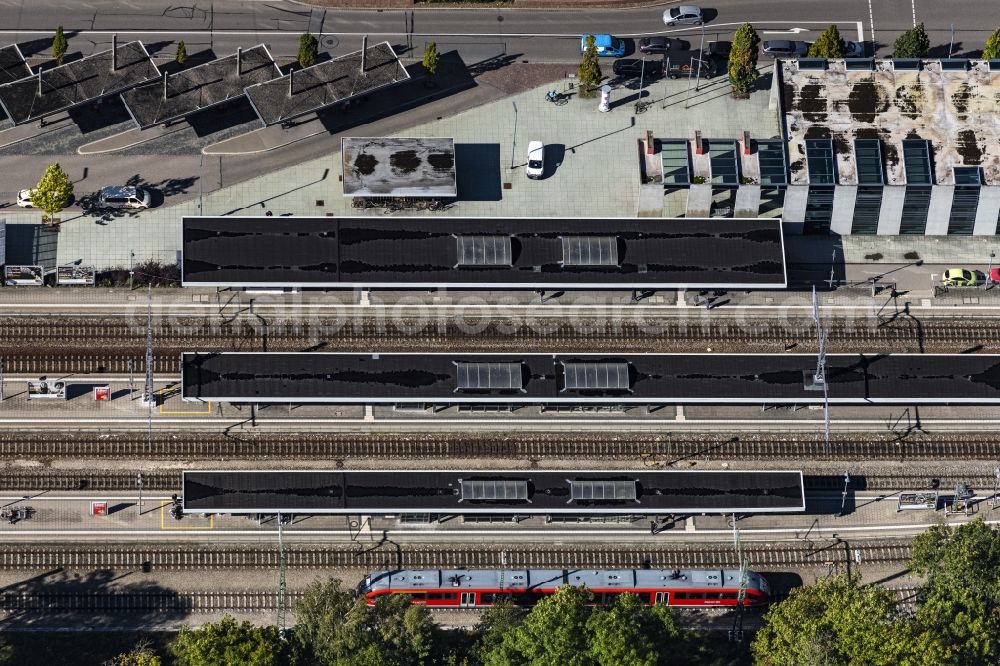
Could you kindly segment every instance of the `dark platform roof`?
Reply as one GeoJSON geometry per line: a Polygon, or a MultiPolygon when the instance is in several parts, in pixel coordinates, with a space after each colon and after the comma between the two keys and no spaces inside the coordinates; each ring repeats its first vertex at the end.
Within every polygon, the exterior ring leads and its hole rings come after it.
{"type": "Polygon", "coordinates": [[[115,51],[117,55],[116,68],[112,72],[112,50],[102,51],[72,62],[42,71],[42,96],[38,95],[38,75],[0,85],[0,103],[10,118],[17,124],[33,121],[93,100],[114,94],[157,78],[160,74],[141,41],[134,41],[117,46],[115,51]]]}
{"type": "Polygon", "coordinates": [[[27,65],[18,45],[14,44],[0,48],[0,84],[4,84],[22,79],[31,75],[31,70],[27,65]]]}
{"type": "Polygon", "coordinates": [[[456,288],[674,288],[678,287],[783,288],[786,283],[781,221],[776,219],[486,218],[432,217],[286,218],[258,217],[185,217],[183,221],[183,285],[235,287],[430,288],[442,286],[456,288]],[[564,238],[617,237],[614,254],[617,265],[579,265],[564,262],[564,238]],[[464,236],[505,236],[511,238],[510,264],[465,265],[459,251],[464,236]]]}
{"type": "Polygon", "coordinates": [[[768,513],[805,511],[803,478],[800,471],[585,471],[565,470],[475,471],[471,470],[327,471],[198,471],[183,471],[182,482],[184,512],[237,513],[299,513],[358,514],[442,513],[452,515],[492,513],[544,514],[768,513]],[[629,483],[636,492],[614,499],[594,499],[573,486],[578,481],[620,482],[621,487],[629,483]]]}
{"type": "Polygon", "coordinates": [[[449,138],[404,138],[382,137],[369,138],[345,137],[342,141],[342,166],[344,195],[351,197],[360,196],[457,197],[457,183],[454,140],[449,138]]]}
{"type": "Polygon", "coordinates": [[[409,74],[402,65],[388,42],[367,47],[364,72],[361,71],[361,50],[293,72],[288,75],[263,83],[248,87],[246,93],[260,118],[268,125],[283,122],[307,113],[314,112],[352,97],[372,92],[377,89],[409,79],[409,74]],[[292,79],[291,92],[289,96],[290,78],[292,79]]]}
{"type": "Polygon", "coordinates": [[[162,80],[125,91],[121,96],[129,112],[141,129],[168,122],[244,95],[244,90],[247,86],[268,81],[280,76],[280,71],[264,44],[241,51],[239,72],[237,72],[237,54],[227,56],[169,75],[167,79],[167,95],[165,99],[162,80]]]}
{"type": "MultiPolygon", "coordinates": [[[[391,353],[385,354],[228,352],[224,353],[184,353],[182,363],[182,395],[185,400],[300,403],[307,402],[383,404],[412,403],[437,404],[472,403],[517,404],[678,404],[693,403],[772,404],[823,404],[823,393],[805,385],[816,368],[816,356],[807,354],[533,354],[391,353]],[[513,390],[456,391],[459,376],[456,363],[523,363],[523,386],[513,390]],[[599,363],[615,369],[614,383],[590,384],[567,380],[566,369],[576,363],[599,363]],[[627,390],[622,389],[622,365],[628,366],[627,390]]],[[[826,361],[831,404],[1000,404],[1000,355],[945,355],[923,354],[880,355],[829,354],[826,361]]]]}

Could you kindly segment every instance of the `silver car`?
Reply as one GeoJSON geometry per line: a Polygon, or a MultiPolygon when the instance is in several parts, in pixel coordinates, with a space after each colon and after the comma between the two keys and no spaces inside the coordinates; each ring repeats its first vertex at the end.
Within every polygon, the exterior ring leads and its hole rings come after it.
{"type": "Polygon", "coordinates": [[[696,6],[677,6],[665,10],[663,14],[663,23],[668,26],[681,25],[700,25],[704,22],[702,10],[696,6]]]}
{"type": "Polygon", "coordinates": [[[110,186],[100,189],[98,201],[101,208],[114,209],[146,209],[151,205],[151,198],[148,190],[131,186],[110,186]]]}
{"type": "Polygon", "coordinates": [[[773,58],[787,58],[806,57],[811,43],[801,41],[779,40],[771,40],[769,41],[764,41],[762,47],[763,53],[773,58]]]}

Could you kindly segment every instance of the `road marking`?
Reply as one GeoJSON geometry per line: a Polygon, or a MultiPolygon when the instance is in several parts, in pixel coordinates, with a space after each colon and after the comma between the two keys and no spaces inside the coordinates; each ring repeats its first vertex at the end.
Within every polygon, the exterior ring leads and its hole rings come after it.
{"type": "Polygon", "coordinates": [[[793,28],[786,30],[766,31],[762,31],[762,34],[766,35],[773,34],[777,35],[784,34],[797,34],[803,32],[812,31],[805,28],[793,28]]]}
{"type": "Polygon", "coordinates": [[[868,0],[871,39],[873,44],[873,56],[875,51],[875,30],[874,26],[872,4],[872,0],[868,0]]]}
{"type": "Polygon", "coordinates": [[[917,25],[917,21],[915,5],[915,0],[911,0],[912,16],[913,26],[915,27],[917,25]]]}
{"type": "Polygon", "coordinates": [[[858,39],[858,44],[864,46],[864,36],[863,21],[857,21],[858,39]]]}
{"type": "MultiPolygon", "coordinates": [[[[275,36],[293,38],[299,36],[295,31],[272,30],[247,31],[243,30],[221,30],[201,29],[199,30],[81,30],[74,33],[74,37],[81,37],[109,35],[182,35],[209,35],[215,38],[229,36],[248,36],[256,38],[263,36],[275,36]]],[[[505,39],[516,38],[559,38],[580,40],[580,33],[496,33],[386,32],[363,31],[365,32],[327,32],[318,34],[319,39],[325,36],[350,37],[361,37],[367,35],[394,37],[467,37],[473,38],[484,37],[492,37],[505,39]]],[[[616,36],[628,38],[679,33],[699,33],[702,27],[685,27],[655,32],[621,33],[616,36]]],[[[809,24],[822,25],[851,23],[856,22],[851,20],[839,21],[835,20],[825,21],[800,20],[796,21],[760,21],[767,25],[794,24],[809,24]]],[[[0,34],[51,36],[52,30],[0,30],[0,34]]],[[[725,27],[739,27],[744,22],[725,22],[706,25],[706,30],[725,27]]]]}

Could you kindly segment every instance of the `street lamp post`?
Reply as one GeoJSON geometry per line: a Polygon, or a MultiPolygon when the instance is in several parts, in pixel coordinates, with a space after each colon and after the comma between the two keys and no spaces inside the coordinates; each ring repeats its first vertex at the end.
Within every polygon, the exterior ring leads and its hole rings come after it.
{"type": "Polygon", "coordinates": [[[992,277],[992,273],[993,263],[996,255],[994,251],[991,250],[989,257],[989,265],[986,278],[986,286],[988,287],[992,286],[993,282],[992,277]]]}
{"type": "Polygon", "coordinates": [[[130,250],[129,280],[129,291],[133,290],[134,264],[134,260],[135,254],[133,250],[130,250]]]}
{"type": "Polygon", "coordinates": [[[518,115],[518,110],[515,102],[512,100],[512,106],[514,114],[514,121],[512,141],[510,169],[513,170],[514,166],[514,161],[516,141],[516,135],[518,115]]]}

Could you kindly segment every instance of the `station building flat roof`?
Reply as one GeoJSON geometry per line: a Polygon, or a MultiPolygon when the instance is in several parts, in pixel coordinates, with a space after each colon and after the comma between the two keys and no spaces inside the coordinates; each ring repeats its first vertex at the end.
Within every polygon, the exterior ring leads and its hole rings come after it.
{"type": "Polygon", "coordinates": [[[344,195],[350,197],[374,197],[393,196],[416,197],[457,197],[457,183],[454,139],[447,138],[344,137],[342,141],[342,166],[344,195]]]}
{"type": "Polygon", "coordinates": [[[813,68],[797,60],[779,61],[775,68],[782,84],[783,126],[787,131],[791,184],[816,184],[808,167],[808,141],[818,139],[831,139],[835,166],[830,184],[865,185],[865,175],[882,168],[885,185],[928,184],[955,185],[954,167],[981,166],[984,185],[1000,185],[1000,115],[997,111],[997,101],[1000,97],[1000,76],[986,60],[829,60],[824,67],[813,68]],[[904,140],[923,139],[930,143],[930,173],[915,180],[906,163],[904,140]],[[866,155],[858,149],[857,139],[881,142],[881,152],[874,158],[882,164],[865,164],[866,155]]]}
{"type": "Polygon", "coordinates": [[[141,129],[172,121],[242,96],[246,87],[278,78],[281,73],[265,45],[258,45],[233,55],[227,56],[171,74],[164,73],[166,80],[135,87],[120,94],[129,112],[141,129]]]}
{"type": "Polygon", "coordinates": [[[182,282],[183,286],[357,288],[575,288],[784,288],[787,283],[780,219],[479,218],[437,217],[278,218],[258,216],[254,217],[184,217],[182,225],[182,282]]]}
{"type": "Polygon", "coordinates": [[[114,50],[114,57],[111,49],[93,54],[51,69],[45,69],[31,77],[0,85],[0,104],[15,124],[30,122],[127,89],[158,78],[160,74],[141,41],[134,41],[119,45],[114,50]],[[39,95],[39,76],[41,80],[41,95],[39,95]]]}
{"type": "Polygon", "coordinates": [[[361,50],[290,73],[282,77],[247,87],[246,93],[258,115],[266,125],[277,124],[375,90],[409,79],[409,74],[399,60],[388,41],[365,48],[364,68],[362,72],[362,54],[361,50]]]}
{"type": "Polygon", "coordinates": [[[183,508],[185,512],[231,513],[235,514],[280,513],[378,515],[387,514],[440,513],[452,515],[493,514],[497,513],[542,514],[780,513],[805,511],[803,476],[800,471],[660,471],[502,470],[260,471],[196,471],[182,473],[183,508]],[[632,487],[635,496],[622,499],[575,499],[572,486],[602,485],[611,482],[632,487]],[[480,488],[517,488],[524,491],[516,496],[477,495],[470,497],[468,489],[472,484],[480,488]]]}
{"type": "MultiPolygon", "coordinates": [[[[811,381],[816,365],[815,354],[604,354],[322,353],[195,352],[182,354],[182,396],[183,400],[250,403],[427,404],[756,404],[823,404],[823,390],[811,381]],[[503,364],[498,372],[478,364],[491,364],[503,364]],[[520,364],[514,372],[509,364],[520,364]]],[[[1000,404],[1000,355],[928,354],[832,354],[827,356],[827,378],[830,404],[1000,404]]]]}
{"type": "Polygon", "coordinates": [[[0,47],[0,84],[16,81],[31,75],[31,71],[26,62],[19,48],[16,44],[0,47]]]}

